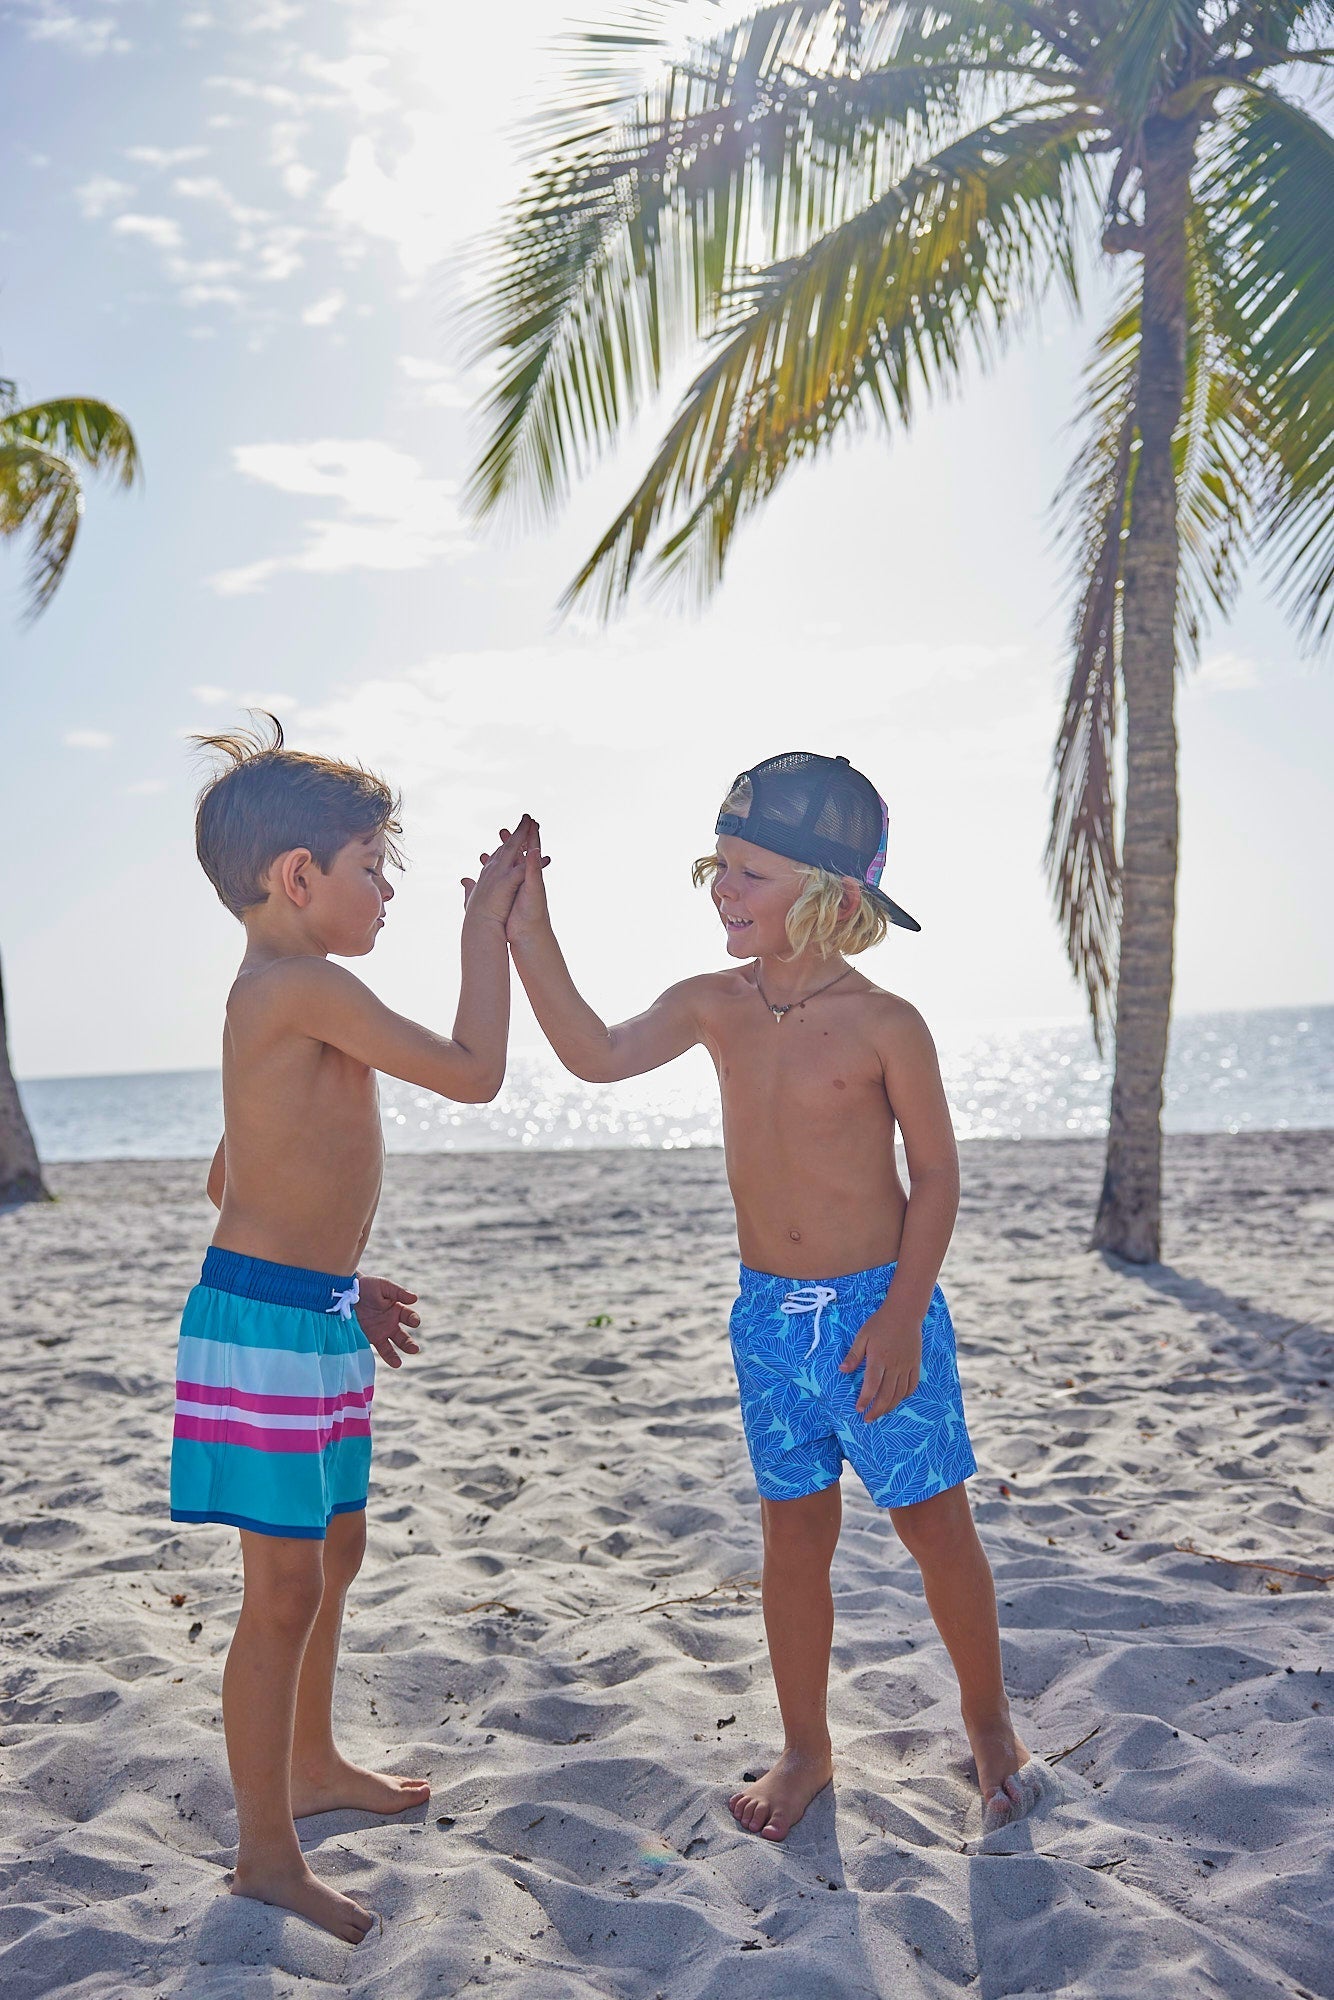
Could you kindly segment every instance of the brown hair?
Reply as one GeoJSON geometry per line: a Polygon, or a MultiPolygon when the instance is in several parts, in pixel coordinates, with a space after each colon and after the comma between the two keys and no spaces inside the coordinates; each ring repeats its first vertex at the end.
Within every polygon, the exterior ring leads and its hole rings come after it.
{"type": "Polygon", "coordinates": [[[258,712],[271,728],[195,735],[193,740],[227,760],[199,793],[196,814],[196,843],[199,860],[224,906],[235,916],[267,899],[262,877],[274,858],[300,846],[308,849],[321,872],[327,872],[338,852],[351,841],[384,834],[386,858],[401,867],[399,799],[379,777],[359,766],[284,748],[284,730],[275,715],[258,712]]]}

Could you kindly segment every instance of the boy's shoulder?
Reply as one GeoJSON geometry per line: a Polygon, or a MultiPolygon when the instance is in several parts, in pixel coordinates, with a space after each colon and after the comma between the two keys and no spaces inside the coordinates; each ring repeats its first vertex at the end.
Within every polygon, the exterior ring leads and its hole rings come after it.
{"type": "Polygon", "coordinates": [[[229,1024],[239,1029],[286,1028],[301,1031],[308,1015],[331,1005],[347,1005],[367,996],[369,989],[345,967],[318,956],[293,956],[239,971],[227,996],[226,1013],[229,1024]]]}

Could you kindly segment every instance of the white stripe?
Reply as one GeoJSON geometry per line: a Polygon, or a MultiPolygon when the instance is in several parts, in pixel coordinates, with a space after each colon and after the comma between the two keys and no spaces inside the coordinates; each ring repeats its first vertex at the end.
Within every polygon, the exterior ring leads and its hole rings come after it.
{"type": "Polygon", "coordinates": [[[345,1392],[365,1388],[374,1378],[374,1352],[368,1347],[333,1354],[295,1353],[285,1349],[250,1346],[182,1336],[178,1345],[177,1375],[182,1380],[238,1390],[247,1394],[333,1397],[345,1392]]]}
{"type": "Polygon", "coordinates": [[[270,1412],[257,1412],[229,1404],[204,1404],[177,1398],[176,1414],[214,1421],[232,1421],[264,1429],[320,1432],[339,1428],[347,1419],[369,1417],[369,1406],[352,1407],[330,1415],[288,1415],[270,1412]]]}

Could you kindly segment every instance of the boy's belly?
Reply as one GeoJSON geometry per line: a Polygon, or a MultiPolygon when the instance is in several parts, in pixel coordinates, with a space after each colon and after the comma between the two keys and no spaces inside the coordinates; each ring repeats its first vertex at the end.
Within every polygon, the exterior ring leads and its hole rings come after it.
{"type": "Polygon", "coordinates": [[[382,1143],[378,1123],[373,1132],[312,1132],[299,1147],[287,1146],[260,1151],[242,1146],[235,1164],[229,1137],[223,1204],[213,1239],[216,1246],[271,1262],[322,1271],[349,1272],[357,1269],[378,1201],[383,1171],[382,1143]]]}
{"type": "Polygon", "coordinates": [[[892,1263],[898,1255],[907,1198],[894,1161],[892,1140],[872,1146],[824,1146],[815,1137],[804,1149],[799,1141],[778,1146],[725,1130],[728,1177],[736,1211],[739,1248],[743,1262],[753,1269],[803,1278],[817,1278],[892,1263]]]}

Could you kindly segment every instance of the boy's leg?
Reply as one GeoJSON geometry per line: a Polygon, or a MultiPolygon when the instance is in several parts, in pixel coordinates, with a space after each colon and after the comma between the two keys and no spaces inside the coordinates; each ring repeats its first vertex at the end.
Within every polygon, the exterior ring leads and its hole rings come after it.
{"type": "Polygon", "coordinates": [[[1030,1756],[1014,1729],[1002,1677],[1001,1654],[994,1584],[988,1560],[977,1535],[965,1486],[961,1483],[929,1499],[889,1511],[897,1534],[919,1565],[929,1609],[954,1666],[960,1689],[962,1717],[974,1755],[984,1806],[993,1805],[1000,1823],[1019,1814],[1021,1788],[1006,1784],[1030,1756]]]}
{"type": "Polygon", "coordinates": [[[293,1826],[289,1778],[297,1686],[307,1642],[319,1611],[323,1590],[323,1547],[321,1542],[241,1531],[245,1597],[223,1676],[224,1725],[239,1826],[238,1856],[232,1892],[291,1909],[348,1942],[358,1943],[372,1925],[370,1912],[317,1879],[305,1861],[293,1826]]]}
{"type": "Polygon", "coordinates": [[[731,1810],[741,1825],[772,1840],[782,1840],[833,1775],[826,1709],[826,1697],[833,1624],[830,1568],[841,1525],[841,1493],[837,1481],[822,1491],[793,1500],[760,1500],[764,1535],[763,1604],[770,1656],[784,1729],[784,1752],[768,1771],[729,1799],[731,1810]]]}
{"type": "Polygon", "coordinates": [[[348,1588],[360,1568],[365,1546],[365,1513],[360,1510],[337,1515],[330,1521],[324,1546],[322,1596],[306,1647],[297,1690],[291,1760],[291,1810],[295,1817],[336,1809],[355,1809],[391,1814],[425,1802],[431,1794],[428,1783],[363,1770],[347,1761],[334,1744],[331,1711],[344,1605],[348,1588]]]}

